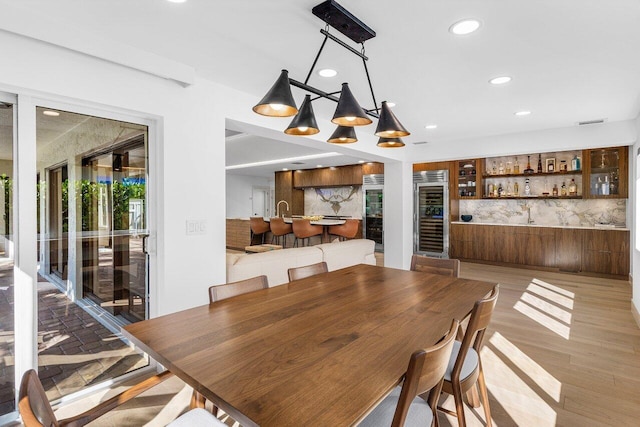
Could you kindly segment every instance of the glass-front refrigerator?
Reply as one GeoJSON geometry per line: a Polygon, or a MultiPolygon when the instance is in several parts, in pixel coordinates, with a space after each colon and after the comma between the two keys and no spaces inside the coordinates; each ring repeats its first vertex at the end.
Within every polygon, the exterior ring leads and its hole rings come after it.
{"type": "Polygon", "coordinates": [[[414,175],[415,195],[415,200],[414,253],[444,258],[448,258],[448,233],[449,229],[448,212],[448,171],[432,171],[414,175]]]}
{"type": "Polygon", "coordinates": [[[378,252],[383,252],[383,243],[384,239],[383,232],[383,175],[375,175],[365,175],[363,187],[363,205],[364,209],[363,216],[363,230],[364,238],[375,241],[375,250],[378,252]]]}

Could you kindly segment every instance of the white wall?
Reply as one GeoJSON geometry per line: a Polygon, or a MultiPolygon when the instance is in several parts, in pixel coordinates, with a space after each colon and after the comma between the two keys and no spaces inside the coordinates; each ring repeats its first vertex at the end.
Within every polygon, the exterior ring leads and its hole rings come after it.
{"type": "MultiPolygon", "coordinates": [[[[253,215],[252,196],[253,187],[268,187],[274,190],[274,179],[269,179],[262,177],[239,175],[227,174],[226,191],[226,218],[248,218],[253,215]]],[[[218,194],[214,194],[216,198],[221,196],[218,194]]],[[[214,192],[219,190],[214,189],[214,192]]]]}

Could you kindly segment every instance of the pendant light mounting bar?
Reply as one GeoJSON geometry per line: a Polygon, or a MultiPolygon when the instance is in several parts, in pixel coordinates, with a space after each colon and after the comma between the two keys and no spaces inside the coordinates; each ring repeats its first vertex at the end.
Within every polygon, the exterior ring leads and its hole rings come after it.
{"type": "MultiPolygon", "coordinates": [[[[289,83],[293,86],[306,91],[314,94],[319,97],[333,101],[337,103],[339,102],[339,98],[336,97],[329,93],[323,91],[314,87],[291,78],[289,78],[289,83]]],[[[366,114],[377,119],[380,117],[375,111],[379,109],[376,108],[371,110],[363,110],[366,114]]]]}

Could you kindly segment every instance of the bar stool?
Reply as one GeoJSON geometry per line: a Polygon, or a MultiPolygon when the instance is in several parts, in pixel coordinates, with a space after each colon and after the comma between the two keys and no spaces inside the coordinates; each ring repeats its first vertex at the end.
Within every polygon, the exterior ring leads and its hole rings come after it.
{"type": "Polygon", "coordinates": [[[355,219],[347,219],[344,224],[339,225],[335,225],[329,226],[328,234],[331,235],[338,236],[341,241],[348,239],[352,239],[356,236],[359,226],[359,220],[355,219]]]}
{"type": "Polygon", "coordinates": [[[270,231],[270,224],[265,221],[263,217],[250,217],[251,239],[251,245],[253,245],[254,236],[259,235],[261,236],[261,244],[265,244],[264,243],[265,234],[270,231]]]}
{"type": "Polygon", "coordinates": [[[297,246],[298,239],[303,239],[303,247],[304,245],[304,239],[307,239],[307,245],[309,241],[309,238],[318,235],[322,236],[323,232],[323,226],[319,225],[311,225],[310,220],[298,219],[294,219],[292,225],[293,231],[295,238],[293,247],[297,246]]]}
{"type": "Polygon", "coordinates": [[[270,225],[272,236],[271,244],[272,243],[280,244],[280,237],[283,237],[284,242],[283,247],[286,248],[287,240],[287,235],[293,232],[292,225],[285,222],[283,218],[275,217],[270,219],[270,225]]]}

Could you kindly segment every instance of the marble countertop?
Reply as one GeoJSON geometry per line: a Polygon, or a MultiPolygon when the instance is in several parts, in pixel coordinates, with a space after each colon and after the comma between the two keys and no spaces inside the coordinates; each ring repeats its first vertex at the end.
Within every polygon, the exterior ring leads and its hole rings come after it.
{"type": "Polygon", "coordinates": [[[466,224],[479,225],[502,226],[511,226],[534,227],[554,228],[571,229],[589,229],[606,230],[629,231],[629,229],[624,226],[601,225],[587,226],[558,225],[554,225],[538,224],[535,223],[531,224],[522,224],[500,223],[488,223],[456,221],[452,221],[451,224],[466,224]]]}

